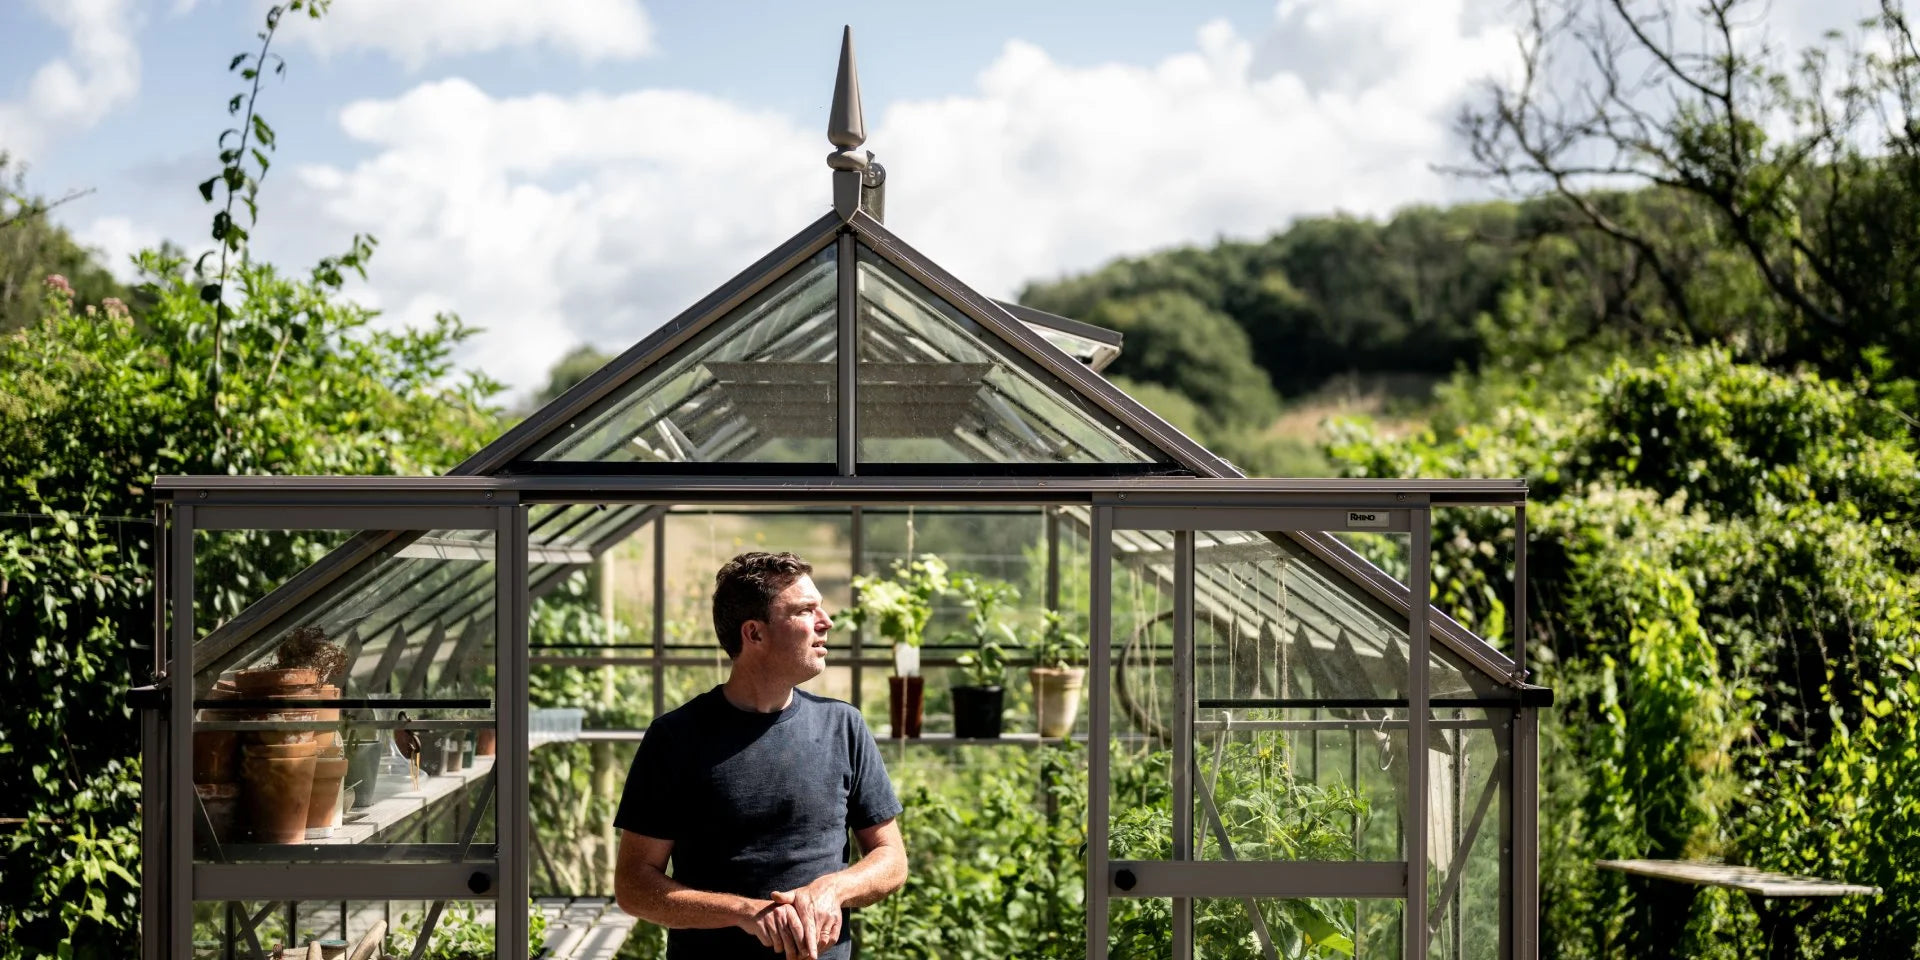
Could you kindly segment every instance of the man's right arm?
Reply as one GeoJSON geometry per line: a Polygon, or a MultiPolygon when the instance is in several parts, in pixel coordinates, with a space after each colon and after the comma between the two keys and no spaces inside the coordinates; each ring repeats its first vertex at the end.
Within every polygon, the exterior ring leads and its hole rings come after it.
{"type": "Polygon", "coordinates": [[[807,954],[799,915],[791,906],[729,894],[697,890],[668,877],[665,872],[674,843],[622,830],[616,870],[616,900],[621,909],[630,915],[670,929],[709,929],[740,927],[767,945],[793,958],[807,954]]]}

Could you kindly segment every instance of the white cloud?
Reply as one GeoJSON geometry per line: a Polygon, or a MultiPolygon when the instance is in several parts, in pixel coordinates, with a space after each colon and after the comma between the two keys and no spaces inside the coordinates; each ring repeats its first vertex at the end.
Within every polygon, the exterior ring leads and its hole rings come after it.
{"type": "Polygon", "coordinates": [[[588,61],[638,58],[653,51],[654,27],[639,0],[567,0],[563,2],[530,2],[523,0],[336,0],[318,23],[302,23],[289,35],[324,55],[351,50],[379,50],[413,70],[435,58],[480,53],[508,47],[546,45],[588,61]]]}
{"type": "Polygon", "coordinates": [[[99,251],[106,266],[121,281],[130,282],[137,278],[137,273],[132,264],[132,256],[141,250],[158,246],[163,238],[159,230],[145,224],[137,224],[127,217],[108,216],[96,218],[74,230],[75,239],[82,245],[99,251]]]}
{"type": "MultiPolygon", "coordinates": [[[[1429,165],[1453,156],[1448,130],[1453,111],[1476,80],[1512,64],[1510,28],[1469,14],[1466,0],[1438,0],[1412,5],[1384,0],[1288,0],[1278,7],[1272,37],[1246,38],[1222,22],[1202,28],[1193,49],[1149,66],[1067,66],[1027,42],[1010,42],[967,95],[895,103],[869,122],[870,146],[889,169],[889,225],[985,293],[1006,296],[1026,280],[1090,267],[1112,256],[1226,235],[1264,235],[1298,216],[1340,210],[1375,214],[1456,189],[1429,165]],[[1297,51],[1359,49],[1353,57],[1311,61],[1297,51]]],[[[503,98],[455,80],[422,85],[394,100],[357,102],[342,112],[342,127],[373,152],[358,166],[300,171],[323,232],[376,231],[383,243],[373,266],[374,295],[403,323],[449,308],[489,330],[467,359],[520,389],[537,385],[554,359],[582,340],[618,350],[639,338],[829,207],[824,131],[703,95],[672,91],[503,98]]],[[[867,103],[883,102],[885,90],[868,89],[867,103]]]]}
{"type": "Polygon", "coordinates": [[[371,270],[374,290],[394,323],[419,323],[448,308],[489,330],[468,360],[519,388],[536,384],[553,361],[583,339],[608,344],[637,338],[820,213],[826,207],[825,137],[801,133],[785,120],[697,94],[655,90],[612,96],[492,98],[464,80],[423,84],[396,100],[350,104],[341,115],[347,134],[376,146],[375,156],[351,170],[308,166],[297,174],[336,237],[355,230],[377,233],[382,243],[371,270]]]}
{"type": "Polygon", "coordinates": [[[87,129],[137,94],[140,82],[140,54],[132,36],[138,24],[129,0],[41,0],[37,5],[44,16],[69,34],[68,52],[45,63],[32,75],[23,98],[0,102],[0,147],[28,160],[34,158],[59,134],[87,129]]]}

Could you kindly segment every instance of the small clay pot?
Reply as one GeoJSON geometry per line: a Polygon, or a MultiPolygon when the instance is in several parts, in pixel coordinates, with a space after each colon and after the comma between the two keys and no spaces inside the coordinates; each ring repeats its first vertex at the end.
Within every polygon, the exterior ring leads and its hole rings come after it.
{"type": "MultiPolygon", "coordinates": [[[[238,753],[239,735],[238,731],[217,731],[195,729],[192,739],[192,760],[193,780],[196,784],[207,783],[232,783],[238,779],[238,753]]],[[[199,721],[210,722],[243,719],[247,715],[239,711],[204,709],[198,712],[199,721]]],[[[210,699],[232,699],[238,695],[233,682],[223,679],[218,681],[210,694],[210,699]]]]}
{"type": "Polygon", "coordinates": [[[317,758],[309,755],[302,757],[246,757],[242,763],[242,777],[245,788],[243,804],[251,837],[256,843],[296,843],[305,840],[308,809],[312,794],[317,758]]]}
{"type": "Polygon", "coordinates": [[[320,750],[319,743],[312,741],[279,744],[247,744],[242,749],[246,758],[263,758],[284,759],[316,757],[320,750]]]}
{"type": "MultiPolygon", "coordinates": [[[[214,841],[222,843],[231,842],[234,838],[235,815],[241,787],[238,783],[206,783],[194,785],[199,803],[204,809],[211,824],[214,841]]],[[[198,834],[204,827],[196,817],[195,829],[198,834]]]]}
{"type": "Polygon", "coordinates": [[[496,744],[496,730],[491,727],[483,727],[476,730],[476,744],[475,755],[480,756],[494,756],[496,744]]]}
{"type": "Polygon", "coordinates": [[[1067,669],[1035,668],[1029,672],[1035,707],[1038,732],[1041,737],[1062,738],[1071,734],[1076,720],[1086,669],[1076,667],[1067,669]]]}
{"type": "Polygon", "coordinates": [[[892,736],[896,738],[917,738],[921,735],[924,694],[924,678],[917,676],[889,676],[889,691],[890,697],[889,712],[892,736]]]}
{"type": "MultiPolygon", "coordinates": [[[[318,708],[314,710],[316,720],[336,723],[340,720],[341,712],[338,707],[331,708],[318,708]]],[[[328,685],[319,685],[315,691],[316,698],[324,700],[337,699],[342,695],[339,687],[328,685]]],[[[315,738],[324,751],[336,743],[336,732],[332,730],[316,731],[315,738]]]]}
{"type": "Polygon", "coordinates": [[[282,695],[290,688],[306,689],[318,686],[320,679],[316,670],[309,668],[288,668],[284,669],[261,669],[240,671],[234,675],[234,684],[243,700],[282,695]]]}
{"type": "Polygon", "coordinates": [[[463,760],[464,755],[461,739],[454,735],[448,735],[442,739],[442,747],[444,755],[441,767],[443,773],[457,773],[464,769],[463,760]]]}
{"type": "Polygon", "coordinates": [[[332,827],[341,796],[341,787],[349,765],[348,759],[344,755],[316,757],[314,772],[307,811],[306,828],[332,827]]]}
{"type": "Polygon", "coordinates": [[[238,777],[238,733],[231,731],[206,731],[196,730],[193,735],[192,748],[192,761],[193,781],[197,784],[233,783],[238,777]]]}

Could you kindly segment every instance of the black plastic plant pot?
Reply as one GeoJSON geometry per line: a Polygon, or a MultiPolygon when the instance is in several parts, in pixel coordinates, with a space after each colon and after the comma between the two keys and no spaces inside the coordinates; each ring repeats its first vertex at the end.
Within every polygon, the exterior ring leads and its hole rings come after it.
{"type": "Polygon", "coordinates": [[[1002,687],[954,686],[951,691],[954,717],[954,736],[963,739],[992,739],[1001,737],[1004,692],[1002,687]]]}

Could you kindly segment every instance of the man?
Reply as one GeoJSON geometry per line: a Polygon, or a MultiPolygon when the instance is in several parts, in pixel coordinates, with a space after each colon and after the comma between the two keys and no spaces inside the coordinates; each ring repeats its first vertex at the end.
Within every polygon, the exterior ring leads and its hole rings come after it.
{"type": "Polygon", "coordinates": [[[823,672],[830,620],[806,562],[793,554],[755,553],[737,555],[717,573],[712,615],[719,641],[733,662],[728,681],[653,721],[633,763],[614,825],[622,829],[616,876],[617,903],[632,915],[669,928],[668,960],[731,960],[735,958],[849,958],[851,947],[844,911],[878,902],[904,883],[908,866],[895,818],[901,809],[872,736],[855,706],[793,689],[823,672]],[[848,867],[846,833],[851,828],[864,855],[848,867]]]}

